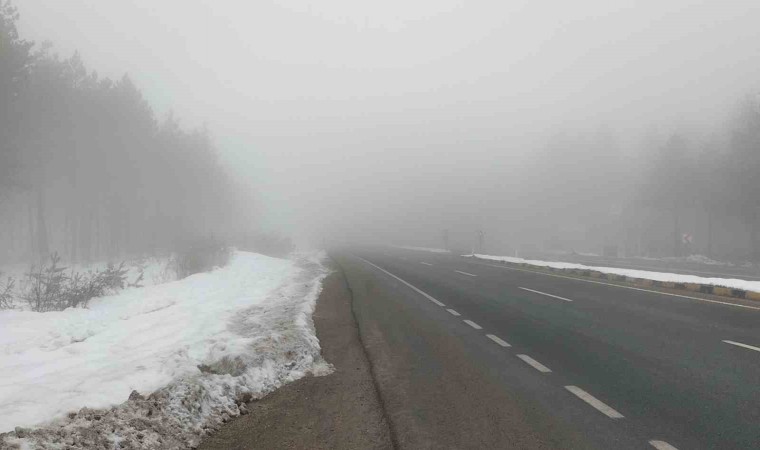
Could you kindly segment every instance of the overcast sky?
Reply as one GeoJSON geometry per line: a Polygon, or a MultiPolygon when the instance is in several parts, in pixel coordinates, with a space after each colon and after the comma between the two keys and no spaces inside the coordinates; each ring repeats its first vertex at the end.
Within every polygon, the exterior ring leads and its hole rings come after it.
{"type": "Polygon", "coordinates": [[[105,76],[116,77],[128,71],[162,117],[171,107],[187,126],[208,123],[226,161],[258,190],[266,226],[331,234],[391,226],[427,227],[472,226],[488,213],[494,193],[518,188],[529,154],[544,145],[553,132],[566,129],[607,127],[627,140],[654,126],[664,130],[698,126],[724,118],[726,108],[742,93],[759,91],[760,67],[760,5],[755,1],[682,0],[634,1],[585,0],[567,1],[341,0],[337,1],[127,0],[16,0],[24,36],[35,41],[50,40],[64,57],[78,49],[89,66],[105,76]],[[397,225],[401,217],[416,225],[397,225]]]}

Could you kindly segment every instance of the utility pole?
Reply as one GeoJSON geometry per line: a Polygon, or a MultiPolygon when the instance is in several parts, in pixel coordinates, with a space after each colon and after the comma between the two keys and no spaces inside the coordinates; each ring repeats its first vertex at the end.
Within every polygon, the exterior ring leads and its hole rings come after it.
{"type": "Polygon", "coordinates": [[[479,230],[475,233],[477,234],[479,252],[482,254],[484,253],[484,234],[483,230],[479,230]]]}

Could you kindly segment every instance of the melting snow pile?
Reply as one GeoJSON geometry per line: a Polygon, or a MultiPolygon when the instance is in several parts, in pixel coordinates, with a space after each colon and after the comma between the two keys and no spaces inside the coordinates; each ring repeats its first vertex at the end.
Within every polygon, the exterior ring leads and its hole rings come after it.
{"type": "Polygon", "coordinates": [[[327,269],[322,265],[323,254],[301,254],[288,261],[252,253],[237,252],[226,267],[165,284],[125,290],[115,295],[92,300],[88,309],[69,309],[59,312],[0,311],[0,434],[0,447],[45,448],[185,448],[195,446],[203,435],[211,432],[230,417],[245,413],[245,403],[309,373],[329,373],[330,367],[322,360],[311,317],[327,269]]]}
{"type": "Polygon", "coordinates": [[[609,274],[620,275],[633,278],[645,279],[663,282],[688,283],[711,285],[756,292],[760,292],[760,281],[724,278],[714,278],[672,273],[594,266],[572,263],[535,260],[529,260],[513,257],[475,254],[473,255],[461,255],[467,257],[474,257],[486,260],[501,261],[518,264],[527,264],[542,267],[549,267],[559,269],[573,269],[590,270],[609,274]]]}

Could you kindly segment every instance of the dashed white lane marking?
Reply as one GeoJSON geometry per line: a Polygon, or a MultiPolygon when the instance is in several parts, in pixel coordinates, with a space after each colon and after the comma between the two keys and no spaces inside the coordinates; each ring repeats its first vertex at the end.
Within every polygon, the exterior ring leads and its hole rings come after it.
{"type": "Polygon", "coordinates": [[[664,441],[656,440],[650,440],[649,443],[651,445],[658,450],[678,450],[677,448],[668,443],[664,441]]]}
{"type": "Polygon", "coordinates": [[[676,448],[664,441],[649,441],[649,442],[652,446],[658,450],[679,450],[676,448]]]}
{"type": "Polygon", "coordinates": [[[462,320],[473,328],[477,330],[481,330],[483,328],[476,323],[470,320],[464,319],[466,320],[462,320]]]}
{"type": "Polygon", "coordinates": [[[741,347],[760,352],[760,348],[750,345],[734,341],[728,340],[723,340],[722,342],[733,345],[741,347]]]}
{"type": "Polygon", "coordinates": [[[590,405],[610,418],[617,419],[624,418],[624,416],[617,411],[610,407],[582,389],[576,386],[565,386],[566,389],[590,405]]]}
{"type": "Polygon", "coordinates": [[[529,356],[524,354],[518,354],[516,356],[537,370],[543,373],[548,373],[552,371],[547,367],[537,361],[529,356]]]}
{"type": "Polygon", "coordinates": [[[426,262],[421,262],[419,263],[425,265],[429,266],[433,266],[433,264],[426,262]]]}
{"type": "Polygon", "coordinates": [[[540,272],[533,270],[522,269],[489,264],[480,263],[471,261],[470,264],[480,265],[508,270],[518,271],[554,277],[583,282],[608,286],[645,292],[667,296],[682,298],[710,303],[725,305],[760,311],[760,307],[720,301],[690,296],[652,290],[622,285],[591,280],[582,279],[580,278],[540,272]]]}
{"type": "Polygon", "coordinates": [[[455,316],[461,316],[459,315],[461,314],[456,311],[452,309],[447,309],[448,312],[455,316]]]}
{"type": "Polygon", "coordinates": [[[453,270],[456,272],[465,275],[473,277],[477,277],[477,275],[461,271],[457,270],[453,270]]]}
{"type": "Polygon", "coordinates": [[[487,334],[486,336],[490,339],[498,344],[503,347],[511,347],[510,344],[509,344],[500,338],[492,334],[487,334]]]}
{"type": "Polygon", "coordinates": [[[357,258],[399,281],[429,300],[439,306],[446,306],[444,304],[428,294],[409,283],[393,274],[370,262],[362,258],[357,256],[357,258]]]}
{"type": "Polygon", "coordinates": [[[554,298],[569,302],[572,302],[573,300],[551,294],[546,293],[523,287],[520,287],[520,289],[524,290],[538,294],[554,298]]]}

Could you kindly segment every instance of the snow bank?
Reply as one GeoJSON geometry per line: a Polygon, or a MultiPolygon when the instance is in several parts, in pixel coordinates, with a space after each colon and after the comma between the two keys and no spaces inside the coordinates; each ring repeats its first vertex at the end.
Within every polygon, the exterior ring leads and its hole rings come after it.
{"type": "Polygon", "coordinates": [[[541,261],[542,260],[529,260],[513,257],[476,254],[472,255],[461,255],[467,257],[475,257],[481,259],[519,264],[527,264],[542,267],[547,267],[559,269],[573,269],[590,270],[609,274],[620,275],[633,278],[647,279],[660,282],[689,283],[711,285],[756,292],[760,292],[760,281],[754,281],[738,279],[702,277],[698,276],[661,272],[638,270],[586,265],[574,263],[541,261]]]}
{"type": "Polygon", "coordinates": [[[237,252],[228,266],[178,281],[149,287],[128,289],[116,295],[92,300],[88,309],[70,309],[60,312],[0,311],[0,432],[37,425],[56,418],[42,430],[30,431],[20,429],[4,438],[7,444],[19,440],[42,445],[60,442],[75,446],[104,445],[126,440],[141,448],[181,448],[197,442],[203,434],[230,416],[245,412],[241,398],[260,397],[285,383],[310,373],[327,373],[330,369],[322,360],[311,317],[326,271],[320,254],[301,254],[288,261],[251,253],[237,252]],[[146,399],[136,394],[124,404],[133,391],[150,396],[146,399]]]}
{"type": "Polygon", "coordinates": [[[421,247],[405,246],[400,246],[392,245],[389,247],[408,250],[422,251],[434,253],[450,253],[450,251],[449,250],[434,248],[421,247]]]}
{"type": "Polygon", "coordinates": [[[645,257],[634,257],[630,259],[639,259],[645,261],[657,261],[669,263],[690,263],[714,266],[737,267],[752,267],[752,263],[748,262],[737,263],[724,261],[715,260],[703,255],[696,254],[683,257],[663,257],[659,258],[645,257]]]}

